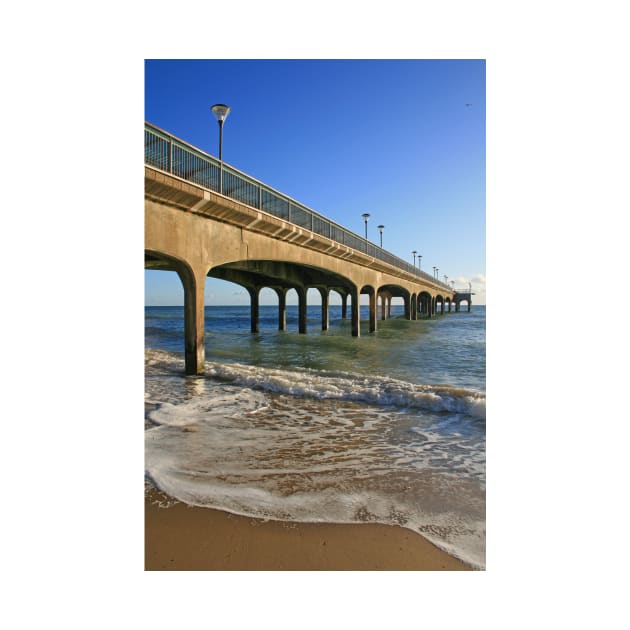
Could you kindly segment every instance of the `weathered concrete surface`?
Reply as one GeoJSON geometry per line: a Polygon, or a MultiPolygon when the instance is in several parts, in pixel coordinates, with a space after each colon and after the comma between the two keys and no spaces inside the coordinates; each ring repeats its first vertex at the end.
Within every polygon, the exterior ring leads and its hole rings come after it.
{"type": "MultiPolygon", "coordinates": [[[[392,297],[404,297],[406,318],[416,318],[418,314],[433,315],[437,298],[444,311],[444,288],[370,256],[256,209],[147,166],[145,172],[145,267],[175,270],[183,281],[185,297],[186,370],[190,373],[203,373],[204,355],[204,283],[207,275],[238,283],[249,290],[252,306],[252,331],[258,330],[258,292],[263,286],[275,289],[279,296],[279,329],[286,328],[285,297],[287,289],[295,288],[299,297],[299,331],[306,333],[306,293],[309,287],[319,288],[326,306],[326,313],[322,312],[322,329],[328,327],[327,296],[330,290],[339,291],[345,304],[345,296],[351,295],[351,329],[354,336],[359,336],[359,294],[369,294],[369,331],[375,331],[377,326],[377,297],[390,302],[392,297]]],[[[450,303],[455,293],[447,292],[446,298],[450,303]]]]}

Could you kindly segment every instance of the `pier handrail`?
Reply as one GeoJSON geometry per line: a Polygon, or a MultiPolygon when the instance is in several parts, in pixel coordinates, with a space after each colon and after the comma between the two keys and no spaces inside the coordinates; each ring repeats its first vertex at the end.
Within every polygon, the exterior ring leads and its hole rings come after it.
{"type": "Polygon", "coordinates": [[[145,164],[176,176],[292,223],[390,264],[452,292],[452,288],[411,264],[365,239],[286,195],[233,167],[219,160],[165,131],[145,121],[145,164]],[[221,188],[221,169],[222,173],[222,193],[221,188]]]}

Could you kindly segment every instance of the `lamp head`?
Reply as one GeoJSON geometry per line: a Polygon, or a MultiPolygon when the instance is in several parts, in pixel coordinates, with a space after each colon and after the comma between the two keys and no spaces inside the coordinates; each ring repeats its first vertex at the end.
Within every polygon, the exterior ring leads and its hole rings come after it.
{"type": "Polygon", "coordinates": [[[230,107],[224,104],[216,104],[211,107],[212,111],[219,123],[223,123],[231,111],[230,107]]]}

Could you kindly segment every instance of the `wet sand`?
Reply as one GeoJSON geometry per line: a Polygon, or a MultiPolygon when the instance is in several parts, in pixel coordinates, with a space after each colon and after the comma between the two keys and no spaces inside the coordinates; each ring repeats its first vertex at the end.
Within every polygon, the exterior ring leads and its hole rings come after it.
{"type": "Polygon", "coordinates": [[[354,525],[319,523],[292,523],[262,520],[234,515],[216,510],[193,507],[177,502],[173,502],[156,490],[152,489],[145,494],[145,570],[259,570],[263,571],[282,570],[448,570],[472,570],[468,566],[437,548],[419,535],[405,528],[378,524],[364,524],[354,525]],[[170,503],[169,508],[159,506],[170,503]]]}

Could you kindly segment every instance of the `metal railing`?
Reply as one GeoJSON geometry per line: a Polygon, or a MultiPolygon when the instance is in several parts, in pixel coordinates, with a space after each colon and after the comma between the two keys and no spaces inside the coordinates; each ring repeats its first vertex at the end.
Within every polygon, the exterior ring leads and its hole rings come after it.
{"type": "Polygon", "coordinates": [[[452,288],[411,264],[339,225],[291,198],[223,162],[223,184],[221,193],[221,164],[219,160],[145,121],[145,164],[166,172],[191,182],[289,222],[387,263],[450,291],[452,288]]]}

